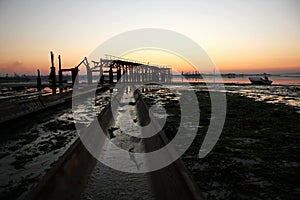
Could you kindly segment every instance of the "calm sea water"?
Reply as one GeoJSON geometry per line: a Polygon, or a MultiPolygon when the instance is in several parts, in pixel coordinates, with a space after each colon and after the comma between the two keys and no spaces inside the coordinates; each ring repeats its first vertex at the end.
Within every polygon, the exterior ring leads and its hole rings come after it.
{"type": "MultiPolygon", "coordinates": [[[[300,76],[270,76],[269,79],[273,81],[272,85],[300,85],[300,76]]],[[[243,76],[245,77],[229,78],[225,78],[209,77],[207,80],[207,82],[225,83],[244,84],[251,84],[251,83],[248,76],[243,76]]],[[[204,79],[194,78],[188,78],[190,79],[186,79],[190,82],[204,82],[204,79]]],[[[174,82],[182,82],[182,78],[179,76],[174,76],[172,80],[174,82]]]]}

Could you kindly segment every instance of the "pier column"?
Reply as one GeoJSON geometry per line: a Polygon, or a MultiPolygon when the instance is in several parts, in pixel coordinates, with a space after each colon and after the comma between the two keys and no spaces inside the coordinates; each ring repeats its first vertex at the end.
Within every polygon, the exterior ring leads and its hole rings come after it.
{"type": "Polygon", "coordinates": [[[72,86],[74,86],[76,79],[78,82],[78,78],[77,80],[76,78],[78,74],[78,70],[79,72],[78,67],[73,68],[71,69],[72,79],[72,86]]]}
{"type": "Polygon", "coordinates": [[[162,69],[160,74],[161,76],[161,82],[166,82],[165,79],[165,71],[163,70],[162,69]]]}
{"type": "Polygon", "coordinates": [[[140,68],[138,68],[136,69],[137,73],[137,82],[140,82],[140,68]]]}
{"type": "Polygon", "coordinates": [[[88,85],[91,85],[92,83],[92,72],[90,68],[89,63],[87,59],[87,57],[85,57],[85,62],[87,73],[87,77],[88,85]]]}
{"type": "Polygon", "coordinates": [[[129,72],[129,67],[126,65],[125,71],[126,75],[126,82],[130,81],[129,80],[129,74],[128,70],[129,72]]]}
{"type": "Polygon", "coordinates": [[[135,77],[136,76],[135,73],[135,68],[136,67],[132,66],[132,82],[136,82],[135,77]]]}
{"type": "Polygon", "coordinates": [[[40,92],[41,92],[42,87],[40,74],[40,70],[38,68],[37,72],[38,76],[37,74],[37,91],[40,92]]]}
{"type": "Polygon", "coordinates": [[[59,62],[59,92],[62,93],[63,91],[63,79],[62,75],[61,62],[61,58],[59,54],[58,58],[59,62]]]}
{"type": "Polygon", "coordinates": [[[109,83],[112,84],[113,84],[113,72],[112,65],[110,66],[109,75],[109,83]]]}
{"type": "Polygon", "coordinates": [[[100,64],[100,84],[104,84],[104,79],[103,68],[102,64],[100,64]]]}
{"type": "Polygon", "coordinates": [[[148,68],[146,67],[144,72],[145,82],[148,82],[149,78],[148,80],[148,68]]]}
{"type": "Polygon", "coordinates": [[[148,70],[148,81],[151,82],[152,81],[151,72],[152,69],[150,67],[148,70]]]}
{"type": "Polygon", "coordinates": [[[144,67],[142,67],[141,70],[142,82],[144,83],[145,80],[144,67]]]}
{"type": "Polygon", "coordinates": [[[50,86],[52,90],[52,94],[56,94],[56,71],[54,65],[54,55],[52,51],[50,52],[51,58],[51,64],[50,71],[49,80],[50,86]]]}
{"type": "Polygon", "coordinates": [[[121,66],[117,66],[117,80],[118,82],[121,78],[121,66]]]}
{"type": "Polygon", "coordinates": [[[157,81],[156,74],[156,70],[155,68],[152,72],[152,77],[154,78],[152,78],[155,83],[157,81]]]}
{"type": "Polygon", "coordinates": [[[126,76],[125,78],[126,74],[126,66],[124,65],[122,69],[123,71],[123,78],[122,76],[123,82],[126,82],[126,76]]]}
{"type": "Polygon", "coordinates": [[[129,72],[130,76],[129,79],[130,81],[128,82],[133,82],[133,68],[134,67],[130,66],[130,74],[129,72]]]}
{"type": "Polygon", "coordinates": [[[87,69],[87,77],[88,85],[91,85],[92,83],[92,73],[91,69],[87,69]]]}

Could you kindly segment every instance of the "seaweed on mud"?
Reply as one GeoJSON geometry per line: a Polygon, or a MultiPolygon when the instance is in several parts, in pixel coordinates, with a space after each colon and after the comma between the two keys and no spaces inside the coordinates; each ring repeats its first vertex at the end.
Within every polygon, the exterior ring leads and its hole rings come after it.
{"type": "Polygon", "coordinates": [[[9,147],[9,150],[14,151],[25,145],[29,144],[34,141],[39,137],[38,132],[38,130],[34,129],[29,133],[23,134],[21,134],[11,139],[19,141],[18,142],[15,146],[9,147]]]}
{"type": "Polygon", "coordinates": [[[36,145],[36,148],[41,152],[47,153],[64,147],[70,140],[69,136],[63,135],[65,133],[61,132],[60,133],[51,137],[47,140],[41,142],[36,145]]]}
{"type": "Polygon", "coordinates": [[[15,156],[15,161],[10,164],[13,165],[15,169],[19,169],[24,168],[25,164],[33,160],[33,158],[39,155],[41,155],[37,152],[26,152],[15,156]]]}
{"type": "MultiPolygon", "coordinates": [[[[204,91],[197,91],[196,93],[199,103],[200,113],[200,126],[197,135],[192,144],[182,157],[185,165],[190,171],[202,192],[207,199],[284,199],[288,197],[292,199],[297,199],[300,195],[300,175],[299,171],[300,161],[300,150],[299,146],[300,140],[300,118],[296,108],[281,104],[271,104],[261,101],[257,101],[235,94],[227,93],[227,115],[222,133],[217,143],[211,152],[203,159],[198,159],[198,154],[210,122],[211,114],[211,105],[209,93],[204,91]]],[[[167,113],[172,115],[175,119],[169,118],[164,128],[166,133],[170,135],[176,132],[175,127],[181,114],[172,106],[165,106],[167,113]]],[[[148,106],[154,103],[155,98],[164,98],[163,92],[149,91],[143,98],[148,106]]],[[[165,105],[169,103],[165,100],[165,105]]]]}
{"type": "MultiPolygon", "coordinates": [[[[245,198],[283,198],[287,196],[296,197],[297,191],[297,186],[300,179],[295,167],[287,167],[282,164],[282,160],[289,160],[285,162],[294,162],[299,163],[299,149],[297,146],[300,140],[299,135],[300,127],[296,125],[300,123],[299,116],[288,107],[269,104],[262,102],[256,102],[246,98],[231,94],[227,95],[228,107],[226,120],[222,134],[218,142],[212,151],[206,158],[200,159],[195,156],[191,157],[187,155],[196,155],[203,140],[203,133],[199,133],[191,147],[182,158],[186,165],[193,175],[199,186],[208,199],[245,198]],[[220,183],[216,188],[208,183],[220,183]],[[194,167],[197,162],[198,169],[194,167]],[[204,168],[200,166],[207,166],[204,168]]],[[[208,115],[204,106],[209,107],[209,98],[206,99],[197,97],[202,102],[201,115],[208,115]]]]}
{"type": "Polygon", "coordinates": [[[13,181],[10,181],[8,186],[7,184],[8,189],[1,193],[0,195],[0,199],[18,199],[24,192],[28,191],[30,185],[37,182],[38,181],[41,174],[33,175],[35,174],[31,173],[26,176],[21,178],[19,182],[15,185],[14,185],[13,181]]]}
{"type": "Polygon", "coordinates": [[[74,123],[70,123],[66,121],[59,120],[55,120],[55,121],[50,122],[46,124],[45,123],[45,128],[50,131],[54,131],[55,132],[59,130],[76,130],[75,124],[74,123]]]}

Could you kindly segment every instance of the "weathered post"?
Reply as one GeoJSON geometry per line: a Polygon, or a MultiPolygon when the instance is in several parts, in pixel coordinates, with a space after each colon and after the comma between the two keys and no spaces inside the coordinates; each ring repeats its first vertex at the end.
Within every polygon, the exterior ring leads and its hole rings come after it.
{"type": "Polygon", "coordinates": [[[142,81],[144,84],[145,80],[144,67],[142,67],[141,70],[142,81]]]}
{"type": "Polygon", "coordinates": [[[59,92],[62,93],[63,91],[63,79],[61,65],[61,58],[59,54],[58,58],[59,62],[59,92]]]}
{"type": "Polygon", "coordinates": [[[52,51],[50,52],[51,58],[51,65],[50,70],[49,81],[51,86],[52,92],[52,94],[56,94],[56,73],[54,65],[54,55],[52,51]]]}
{"type": "Polygon", "coordinates": [[[149,81],[148,74],[148,66],[145,67],[144,76],[145,77],[144,81],[147,82],[149,81]]]}
{"type": "Polygon", "coordinates": [[[99,63],[99,68],[100,82],[99,82],[101,85],[104,84],[104,76],[103,72],[104,74],[103,67],[103,63],[101,57],[99,63]]]}
{"type": "Polygon", "coordinates": [[[149,82],[152,82],[153,81],[152,77],[152,73],[153,69],[151,68],[149,68],[148,74],[149,78],[149,82]]]}
{"type": "Polygon", "coordinates": [[[140,82],[140,69],[138,66],[136,69],[136,82],[140,82]]]}
{"type": "Polygon", "coordinates": [[[109,83],[112,84],[113,84],[113,71],[112,66],[111,64],[109,71],[109,83]]]}
{"type": "Polygon", "coordinates": [[[77,79],[76,78],[78,74],[78,70],[79,72],[78,67],[75,67],[71,69],[72,79],[72,86],[74,86],[76,80],[79,80],[77,79]]]}
{"type": "Polygon", "coordinates": [[[104,79],[103,68],[102,64],[100,64],[100,84],[104,84],[104,79]]]}
{"type": "Polygon", "coordinates": [[[121,81],[126,82],[126,76],[125,78],[126,74],[126,66],[124,64],[122,68],[123,76],[123,80],[121,81]]]}
{"type": "Polygon", "coordinates": [[[88,85],[91,85],[92,83],[92,73],[91,69],[89,65],[89,63],[87,59],[87,57],[85,57],[85,62],[87,73],[87,77],[88,85]]]}
{"type": "Polygon", "coordinates": [[[38,68],[37,72],[38,76],[37,74],[37,91],[40,92],[41,92],[42,87],[40,74],[40,70],[38,68]]]}
{"type": "Polygon", "coordinates": [[[165,77],[165,73],[164,69],[161,69],[160,72],[161,78],[161,82],[166,82],[165,77]]]}
{"type": "Polygon", "coordinates": [[[118,82],[121,78],[121,66],[118,66],[117,69],[117,80],[118,82]]]}
{"type": "Polygon", "coordinates": [[[137,75],[136,68],[137,67],[133,66],[133,82],[137,82],[137,75]]]}
{"type": "Polygon", "coordinates": [[[129,82],[129,76],[128,72],[129,70],[129,66],[127,64],[125,69],[126,77],[126,82],[129,82]]]}

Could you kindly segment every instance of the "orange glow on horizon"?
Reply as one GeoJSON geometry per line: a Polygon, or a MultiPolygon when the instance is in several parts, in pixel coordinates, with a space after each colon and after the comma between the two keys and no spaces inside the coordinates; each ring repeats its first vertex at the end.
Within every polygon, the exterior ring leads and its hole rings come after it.
{"type": "MultiPolygon", "coordinates": [[[[274,72],[281,71],[300,72],[300,58],[294,56],[289,59],[267,59],[269,58],[252,59],[248,57],[240,58],[242,57],[236,57],[235,59],[223,58],[226,56],[218,56],[216,55],[211,58],[218,70],[222,73],[227,73],[231,72],[236,73],[274,72]]],[[[17,58],[20,60],[14,59],[10,60],[1,56],[0,71],[0,76],[4,76],[6,74],[12,75],[13,73],[22,74],[35,75],[37,69],[40,69],[42,75],[49,75],[51,63],[50,58],[50,50],[31,55],[23,55],[23,57],[17,58]]],[[[150,64],[156,64],[170,66],[176,71],[180,73],[183,71],[188,72],[199,71],[188,62],[181,58],[168,52],[156,50],[141,50],[137,51],[131,52],[123,56],[123,57],[135,60],[139,60],[145,62],[150,62],[150,64]]],[[[85,56],[84,54],[79,55],[79,53],[72,55],[72,52],[61,52],[62,64],[62,68],[71,68],[77,66],[85,56]]],[[[214,68],[202,68],[199,72],[207,73],[211,73],[214,68]]],[[[53,51],[55,55],[55,65],[58,71],[58,51],[53,51]]]]}
{"type": "MultiPolygon", "coordinates": [[[[241,64],[233,63],[231,64],[227,63],[223,64],[219,61],[215,62],[216,67],[220,72],[227,73],[234,72],[232,73],[261,72],[275,72],[279,71],[296,72],[300,72],[300,64],[295,64],[287,62],[285,66],[278,63],[277,65],[273,64],[254,63],[248,64],[241,64]]],[[[40,69],[42,75],[48,75],[50,71],[51,64],[50,60],[50,56],[47,57],[40,60],[23,62],[24,61],[15,61],[3,63],[0,63],[0,76],[7,74],[11,75],[15,73],[19,74],[35,75],[37,69],[40,69]]],[[[163,56],[161,59],[144,59],[141,57],[134,56],[129,54],[125,57],[135,60],[150,62],[150,64],[156,64],[169,66],[171,65],[174,70],[178,72],[185,71],[183,72],[188,72],[199,71],[185,61],[177,57],[170,60],[163,56]]],[[[62,56],[62,68],[69,68],[77,66],[81,61],[84,57],[80,58],[66,59],[62,56]]],[[[56,54],[55,59],[55,66],[58,71],[58,60],[56,54]]],[[[200,72],[208,73],[213,71],[212,69],[207,69],[200,72]]]]}

